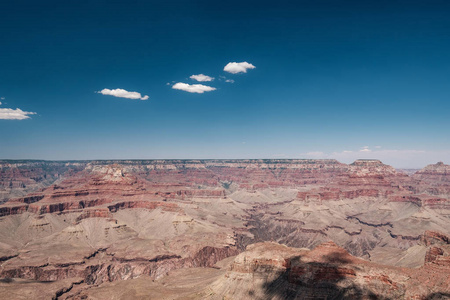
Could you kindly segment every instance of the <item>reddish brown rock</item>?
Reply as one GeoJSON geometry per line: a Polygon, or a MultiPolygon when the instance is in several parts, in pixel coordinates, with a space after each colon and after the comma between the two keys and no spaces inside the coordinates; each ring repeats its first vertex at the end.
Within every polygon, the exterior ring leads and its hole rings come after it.
{"type": "MultiPolygon", "coordinates": [[[[425,299],[439,295],[449,295],[450,290],[447,265],[430,264],[418,269],[397,268],[376,264],[356,258],[332,242],[328,242],[320,245],[313,250],[289,248],[272,243],[255,244],[248,247],[247,251],[238,255],[225,276],[209,287],[216,293],[224,297],[244,299],[249,293],[256,297],[263,297],[269,295],[273,299],[280,299],[302,297],[308,296],[315,299],[328,298],[363,299],[379,298],[384,299],[425,299]],[[427,275],[429,280],[423,280],[427,275]]],[[[428,253],[436,253],[436,249],[432,247],[428,253]]]]}
{"type": "MultiPolygon", "coordinates": [[[[2,263],[0,274],[36,280],[58,280],[82,277],[85,281],[77,286],[81,289],[85,285],[132,279],[144,275],[154,279],[164,276],[168,271],[181,268],[210,267],[217,261],[242,251],[248,245],[264,241],[274,241],[296,247],[307,247],[314,250],[300,250],[269,243],[263,247],[249,246],[245,261],[237,259],[230,269],[236,276],[265,278],[267,285],[254,295],[263,299],[272,294],[283,300],[292,289],[306,297],[328,297],[339,294],[349,298],[368,297],[372,294],[393,298],[426,297],[433,283],[442,291],[447,279],[442,274],[450,274],[448,240],[446,228],[450,228],[449,197],[446,167],[441,164],[411,177],[375,160],[360,160],[348,166],[333,160],[159,160],[155,161],[111,161],[85,162],[82,170],[58,175],[58,181],[52,185],[35,190],[30,194],[18,194],[0,207],[0,259],[2,263]],[[372,254],[380,250],[379,261],[388,258],[393,266],[382,266],[372,254]],[[404,265],[417,267],[412,272],[404,265]]],[[[25,172],[26,165],[21,170],[5,171],[10,181],[9,190],[24,190],[26,179],[12,180],[14,176],[31,178],[35,171],[25,172]]],[[[236,294],[221,293],[237,300],[240,288],[236,288],[236,294]]]]}
{"type": "Polygon", "coordinates": [[[112,215],[109,209],[102,208],[104,209],[87,209],[83,211],[81,215],[77,217],[76,221],[78,222],[84,219],[89,218],[112,218],[112,215]]]}
{"type": "Polygon", "coordinates": [[[108,206],[108,208],[111,212],[115,212],[120,209],[141,208],[150,209],[152,210],[157,208],[161,208],[166,211],[179,211],[178,205],[174,203],[170,203],[157,201],[128,201],[126,202],[120,202],[113,205],[108,206]]]}
{"type": "Polygon", "coordinates": [[[442,233],[433,231],[424,231],[426,232],[422,235],[421,240],[426,246],[435,245],[449,245],[450,243],[450,237],[442,233]]]}
{"type": "Polygon", "coordinates": [[[435,247],[431,247],[427,252],[425,258],[425,262],[430,263],[428,262],[433,262],[437,260],[438,256],[442,256],[444,253],[444,252],[441,248],[435,247]]]}

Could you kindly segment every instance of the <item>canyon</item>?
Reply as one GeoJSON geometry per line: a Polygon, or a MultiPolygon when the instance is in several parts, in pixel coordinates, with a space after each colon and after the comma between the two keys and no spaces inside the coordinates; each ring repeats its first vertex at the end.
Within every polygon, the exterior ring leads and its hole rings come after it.
{"type": "Polygon", "coordinates": [[[138,160],[54,161],[0,160],[0,299],[445,299],[450,297],[450,166],[440,162],[414,172],[397,170],[377,160],[358,160],[349,165],[333,160],[270,159],[253,160],[138,160]]]}

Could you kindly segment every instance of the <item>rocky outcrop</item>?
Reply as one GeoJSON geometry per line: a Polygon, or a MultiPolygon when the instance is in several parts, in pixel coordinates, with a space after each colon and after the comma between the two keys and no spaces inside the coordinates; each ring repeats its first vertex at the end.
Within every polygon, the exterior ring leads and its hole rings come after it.
{"type": "MultiPolygon", "coordinates": [[[[291,248],[273,243],[260,243],[249,246],[246,251],[237,256],[226,274],[210,287],[216,294],[226,298],[243,299],[249,295],[255,298],[286,299],[295,299],[305,297],[317,299],[327,298],[338,299],[426,299],[433,295],[449,295],[450,289],[447,273],[441,273],[433,272],[434,282],[422,281],[423,276],[430,272],[428,265],[418,269],[397,268],[374,264],[352,256],[334,243],[328,242],[320,245],[312,250],[291,248]]],[[[434,248],[430,248],[428,256],[432,262],[435,256],[441,256],[443,252],[434,248]]]]}
{"type": "Polygon", "coordinates": [[[121,209],[140,208],[151,209],[161,208],[166,211],[179,211],[178,206],[177,204],[157,201],[129,201],[125,202],[119,202],[113,205],[108,206],[109,211],[114,212],[119,211],[117,210],[121,209]]]}
{"type": "Polygon", "coordinates": [[[367,189],[345,190],[343,191],[338,188],[324,188],[319,190],[314,190],[306,192],[298,192],[297,197],[300,200],[306,201],[309,200],[322,200],[326,201],[333,200],[338,200],[353,199],[361,197],[380,197],[380,190],[376,189],[367,189]]]}
{"type": "Polygon", "coordinates": [[[427,246],[434,245],[450,245],[450,238],[449,236],[439,232],[433,231],[425,231],[421,238],[421,242],[425,245],[427,246]]]}
{"type": "Polygon", "coordinates": [[[442,162],[437,162],[439,163],[429,165],[415,173],[414,176],[423,180],[433,180],[435,183],[436,181],[443,182],[449,182],[450,184],[450,165],[447,165],[442,162]]]}
{"type": "Polygon", "coordinates": [[[438,258],[439,256],[443,256],[444,254],[444,250],[438,247],[431,247],[427,252],[425,258],[425,262],[428,263],[434,262],[439,259],[438,258]]]}
{"type": "Polygon", "coordinates": [[[87,209],[83,211],[81,215],[76,218],[76,222],[79,222],[84,219],[91,218],[112,218],[113,215],[111,213],[109,209],[108,209],[102,208],[104,209],[87,209]]]}
{"type": "Polygon", "coordinates": [[[3,160],[0,160],[0,203],[4,202],[12,198],[22,196],[34,191],[47,187],[59,179],[74,173],[83,169],[86,163],[82,162],[62,162],[40,161],[3,160]]]}
{"type": "Polygon", "coordinates": [[[0,207],[0,217],[11,215],[19,214],[23,213],[27,211],[28,207],[27,205],[17,205],[11,204],[13,205],[5,205],[0,207]]]}
{"type": "Polygon", "coordinates": [[[196,253],[189,257],[185,258],[175,255],[167,256],[159,256],[149,259],[122,259],[116,256],[113,252],[109,252],[107,259],[103,260],[99,263],[95,263],[95,257],[97,253],[106,251],[106,249],[100,249],[96,251],[91,255],[80,262],[65,264],[47,264],[39,266],[24,266],[17,268],[4,268],[0,273],[0,277],[5,278],[19,278],[40,281],[48,281],[63,280],[71,278],[83,278],[83,282],[89,285],[97,285],[102,283],[136,278],[143,275],[147,275],[154,279],[163,276],[172,270],[183,268],[204,267],[212,267],[219,261],[231,256],[238,254],[238,250],[231,247],[219,248],[208,246],[201,249],[196,253]]]}
{"type": "Polygon", "coordinates": [[[450,192],[450,165],[447,165],[442,162],[439,162],[436,164],[429,165],[415,173],[412,177],[415,181],[416,180],[414,189],[418,193],[426,193],[432,195],[448,195],[450,192]]]}
{"type": "MultiPolygon", "coordinates": [[[[272,296],[284,299],[300,293],[309,297],[371,297],[372,293],[391,298],[406,297],[410,287],[404,276],[417,283],[435,280],[446,282],[439,274],[449,274],[448,235],[450,209],[446,167],[441,163],[411,177],[375,160],[359,160],[349,165],[332,160],[149,160],[145,161],[90,161],[76,166],[68,163],[66,172],[53,177],[52,183],[26,194],[18,194],[0,206],[0,274],[5,277],[17,277],[29,280],[83,280],[73,289],[144,276],[154,279],[162,277],[171,270],[183,268],[211,267],[221,259],[238,254],[248,248],[249,253],[236,259],[228,275],[246,281],[249,275],[264,278],[264,283],[259,291],[246,290],[252,298],[272,296]],[[355,255],[374,262],[389,259],[393,269],[358,259],[355,255]],[[416,277],[395,266],[415,266],[420,269],[416,277]],[[262,242],[276,242],[287,246],[270,243],[253,245],[262,242]],[[314,249],[297,250],[285,246],[314,249]]],[[[9,176],[30,176],[41,172],[25,170],[36,165],[25,163],[2,167],[21,169],[3,172],[9,176]]],[[[224,294],[239,300],[242,286],[232,291],[216,287],[224,294]]],[[[9,184],[9,190],[23,190],[28,183],[9,184]]],[[[424,296],[419,291],[412,296],[424,296]]],[[[424,290],[430,290],[427,282],[424,290]]]]}

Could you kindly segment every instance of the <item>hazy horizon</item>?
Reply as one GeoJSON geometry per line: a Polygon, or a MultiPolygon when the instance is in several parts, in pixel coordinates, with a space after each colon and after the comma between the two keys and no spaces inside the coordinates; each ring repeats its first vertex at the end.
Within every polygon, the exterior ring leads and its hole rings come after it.
{"type": "Polygon", "coordinates": [[[95,161],[154,161],[158,160],[171,161],[192,161],[200,160],[198,161],[230,160],[282,160],[280,161],[287,160],[335,160],[341,163],[350,164],[356,161],[361,160],[378,160],[387,165],[389,165],[397,169],[421,169],[431,164],[435,164],[443,161],[438,161],[422,166],[397,166],[394,164],[390,164],[376,158],[363,158],[357,159],[350,161],[351,160],[344,161],[333,158],[304,158],[299,157],[295,158],[104,158],[82,159],[45,159],[23,158],[12,159],[6,158],[0,158],[0,161],[35,161],[58,162],[81,162],[88,161],[86,162],[95,161]]]}

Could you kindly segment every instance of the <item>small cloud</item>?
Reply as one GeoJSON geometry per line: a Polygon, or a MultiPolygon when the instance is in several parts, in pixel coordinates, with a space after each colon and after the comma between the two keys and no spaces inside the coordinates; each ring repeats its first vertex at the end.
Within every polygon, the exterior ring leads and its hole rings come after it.
{"type": "Polygon", "coordinates": [[[220,81],[224,81],[228,83],[233,83],[236,81],[232,79],[227,79],[227,77],[220,75],[219,78],[220,81]]]}
{"type": "Polygon", "coordinates": [[[310,151],[312,152],[302,153],[301,152],[300,156],[310,158],[315,158],[319,159],[321,158],[325,158],[325,153],[321,151],[310,151]]]}
{"type": "Polygon", "coordinates": [[[3,102],[0,102],[0,106],[2,103],[3,102]]]}
{"type": "Polygon", "coordinates": [[[105,95],[110,95],[116,97],[131,99],[136,99],[145,100],[149,99],[149,96],[146,95],[144,96],[137,92],[130,92],[123,89],[112,89],[114,90],[107,89],[103,89],[103,90],[96,92],[105,95]]]}
{"type": "Polygon", "coordinates": [[[239,62],[241,63],[234,62],[230,62],[224,67],[224,71],[234,74],[241,73],[247,73],[247,69],[254,69],[257,68],[253,65],[247,62],[239,62]]]}
{"type": "Polygon", "coordinates": [[[185,91],[191,93],[202,93],[216,90],[216,88],[200,84],[194,84],[192,85],[180,82],[178,82],[172,86],[172,89],[175,89],[185,91]]]}
{"type": "Polygon", "coordinates": [[[37,113],[34,112],[30,112],[22,111],[22,110],[18,108],[14,109],[8,108],[0,108],[0,119],[9,120],[22,120],[30,118],[29,115],[33,115],[37,113]]]}
{"type": "Polygon", "coordinates": [[[371,149],[370,151],[369,146],[364,146],[364,148],[363,146],[361,150],[360,148],[360,152],[371,152],[371,149]]]}
{"type": "Polygon", "coordinates": [[[214,77],[211,77],[203,74],[200,74],[196,75],[192,75],[188,78],[195,80],[199,82],[209,82],[214,80],[214,77]]]}
{"type": "Polygon", "coordinates": [[[0,97],[0,100],[5,100],[5,97],[0,97]]]}

